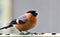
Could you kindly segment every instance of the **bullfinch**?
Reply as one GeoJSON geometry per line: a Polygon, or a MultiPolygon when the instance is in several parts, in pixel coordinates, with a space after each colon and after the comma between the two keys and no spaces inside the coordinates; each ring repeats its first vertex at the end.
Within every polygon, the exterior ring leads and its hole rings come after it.
{"type": "Polygon", "coordinates": [[[2,29],[6,29],[12,27],[13,27],[14,24],[16,28],[20,31],[28,31],[30,29],[34,28],[36,25],[37,21],[37,17],[38,13],[37,14],[35,10],[31,10],[29,11],[23,15],[18,17],[18,18],[15,19],[10,22],[8,26],[1,28],[0,27],[0,31],[2,29]]]}

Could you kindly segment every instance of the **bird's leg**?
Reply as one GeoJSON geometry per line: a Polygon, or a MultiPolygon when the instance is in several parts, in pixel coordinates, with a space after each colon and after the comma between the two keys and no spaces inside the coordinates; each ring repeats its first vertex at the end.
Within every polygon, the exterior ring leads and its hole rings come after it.
{"type": "Polygon", "coordinates": [[[20,31],[20,35],[24,35],[26,34],[22,31],[20,31]]]}
{"type": "Polygon", "coordinates": [[[21,35],[25,35],[32,34],[30,32],[26,31],[20,31],[21,33],[21,35]]]}
{"type": "Polygon", "coordinates": [[[32,34],[28,31],[26,31],[26,34],[32,34]]]}

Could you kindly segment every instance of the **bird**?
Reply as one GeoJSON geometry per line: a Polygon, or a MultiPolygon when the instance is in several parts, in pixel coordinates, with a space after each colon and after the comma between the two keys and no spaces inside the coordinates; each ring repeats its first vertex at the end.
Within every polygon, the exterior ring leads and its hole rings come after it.
{"type": "Polygon", "coordinates": [[[0,29],[0,30],[5,29],[12,27],[13,27],[14,24],[16,28],[20,31],[27,31],[33,28],[37,25],[38,18],[37,17],[38,13],[34,10],[30,10],[28,11],[24,14],[15,19],[10,22],[8,26],[1,28],[0,29]]]}

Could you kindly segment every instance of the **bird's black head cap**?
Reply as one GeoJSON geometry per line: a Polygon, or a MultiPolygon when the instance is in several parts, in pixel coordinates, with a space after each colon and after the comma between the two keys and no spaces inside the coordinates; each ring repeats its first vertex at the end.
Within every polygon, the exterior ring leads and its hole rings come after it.
{"type": "Polygon", "coordinates": [[[35,12],[37,11],[31,10],[26,13],[31,13],[33,16],[37,16],[39,14],[35,12]]]}

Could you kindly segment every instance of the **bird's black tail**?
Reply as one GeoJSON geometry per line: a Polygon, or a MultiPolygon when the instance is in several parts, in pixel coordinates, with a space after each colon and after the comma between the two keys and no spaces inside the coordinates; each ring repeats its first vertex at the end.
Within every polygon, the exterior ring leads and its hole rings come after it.
{"type": "Polygon", "coordinates": [[[13,26],[12,24],[8,24],[10,25],[0,28],[0,30],[9,28],[13,26]]]}
{"type": "Polygon", "coordinates": [[[5,29],[12,27],[13,27],[13,24],[17,24],[16,19],[15,19],[11,21],[8,26],[6,26],[2,28],[0,28],[0,30],[5,29]]]}

